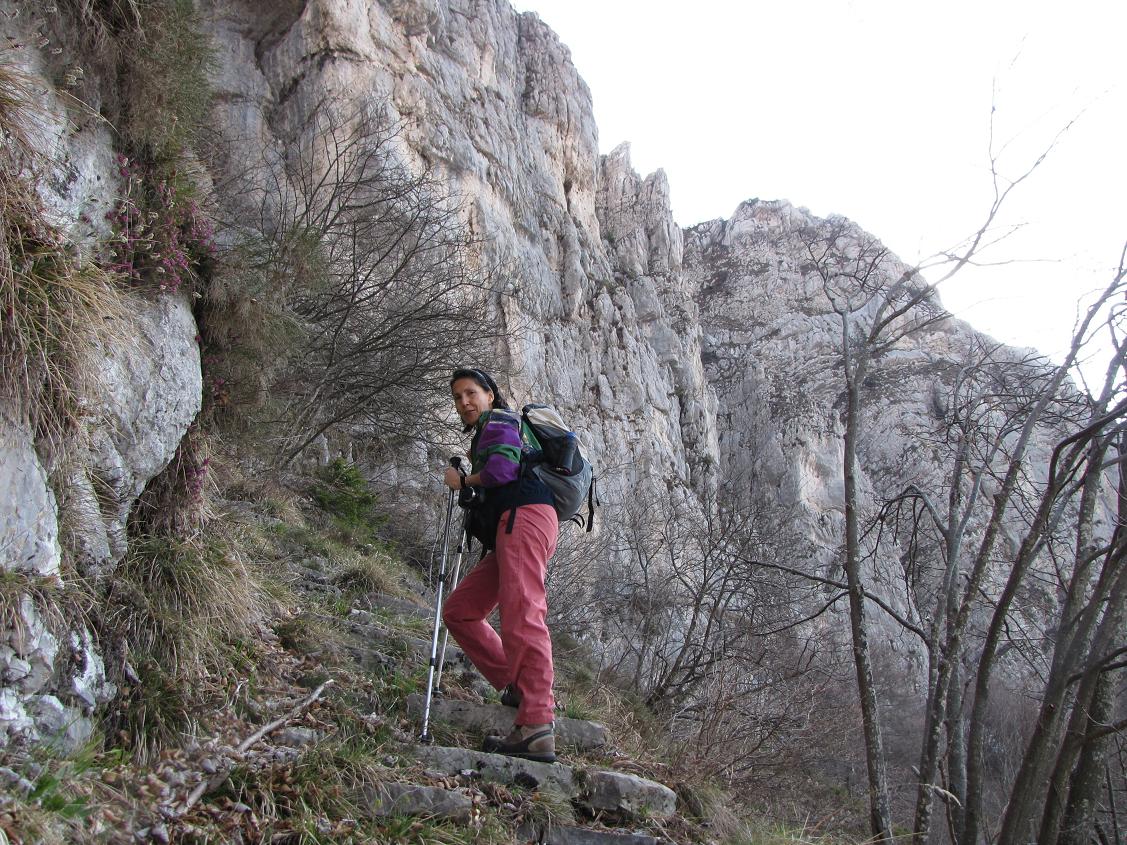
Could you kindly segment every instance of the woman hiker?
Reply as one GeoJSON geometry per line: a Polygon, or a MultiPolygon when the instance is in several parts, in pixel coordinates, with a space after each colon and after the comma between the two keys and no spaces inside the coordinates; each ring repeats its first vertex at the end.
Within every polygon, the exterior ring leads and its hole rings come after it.
{"type": "Polygon", "coordinates": [[[488,552],[449,596],[442,613],[443,622],[464,652],[494,688],[502,691],[501,703],[518,707],[513,729],[507,737],[488,736],[483,750],[544,762],[555,762],[552,648],[546,618],[545,580],[548,561],[557,546],[558,522],[550,490],[532,473],[520,473],[521,442],[521,414],[509,409],[490,374],[477,369],[457,369],[450,382],[455,408],[467,433],[474,432],[470,448],[471,468],[468,477],[452,467],[446,469],[444,483],[453,490],[469,487],[482,488],[481,502],[472,506],[467,514],[471,533],[488,552]],[[486,620],[494,608],[500,606],[500,637],[486,620]]]}

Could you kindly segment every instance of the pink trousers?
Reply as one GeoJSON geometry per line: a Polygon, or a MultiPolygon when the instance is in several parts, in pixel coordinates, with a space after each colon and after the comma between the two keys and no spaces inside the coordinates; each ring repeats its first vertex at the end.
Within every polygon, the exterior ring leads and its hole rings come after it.
{"type": "Polygon", "coordinates": [[[551,505],[540,504],[517,507],[512,533],[506,533],[510,511],[500,517],[495,550],[481,560],[450,595],[443,610],[443,622],[469,658],[494,688],[499,690],[512,683],[523,698],[514,721],[518,725],[546,724],[554,720],[552,647],[546,621],[547,610],[545,584],[547,562],[555,550],[558,532],[557,514],[551,505]],[[500,636],[486,620],[494,608],[500,606],[500,636]]]}

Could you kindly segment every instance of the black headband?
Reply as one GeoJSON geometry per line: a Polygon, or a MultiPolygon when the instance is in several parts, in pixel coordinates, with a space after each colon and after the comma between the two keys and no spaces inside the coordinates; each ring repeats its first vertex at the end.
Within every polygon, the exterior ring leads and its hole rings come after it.
{"type": "Polygon", "coordinates": [[[483,387],[493,393],[495,399],[502,397],[496,383],[489,374],[481,370],[474,368],[460,368],[455,370],[451,378],[451,385],[460,378],[471,377],[483,387]]]}

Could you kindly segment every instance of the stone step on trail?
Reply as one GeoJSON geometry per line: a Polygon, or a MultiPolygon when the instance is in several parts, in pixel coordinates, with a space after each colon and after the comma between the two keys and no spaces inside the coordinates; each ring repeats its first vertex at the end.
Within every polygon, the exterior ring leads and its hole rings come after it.
{"type": "Polygon", "coordinates": [[[362,670],[374,673],[382,673],[392,670],[398,665],[398,660],[381,651],[354,644],[345,645],[345,650],[362,670]]]}
{"type": "MultiPolygon", "coordinates": [[[[375,643],[388,647],[404,649],[409,659],[421,662],[425,665],[430,659],[432,640],[416,636],[377,620],[364,620],[363,616],[352,614],[347,618],[335,617],[321,615],[313,617],[332,623],[347,631],[356,644],[375,643]]],[[[449,641],[446,650],[445,662],[451,665],[468,665],[463,652],[453,641],[449,641]]]]}
{"type": "MultiPolygon", "coordinates": [[[[432,641],[404,635],[401,635],[394,640],[405,646],[408,656],[412,659],[425,665],[429,664],[432,646],[432,641]]],[[[466,666],[470,665],[462,650],[451,641],[447,645],[445,653],[445,665],[452,667],[456,665],[466,666]]],[[[438,646],[441,648],[441,637],[438,646]]]]}
{"type": "Polygon", "coordinates": [[[438,787],[404,783],[384,783],[374,786],[365,787],[363,791],[363,805],[371,817],[406,816],[421,816],[446,819],[465,824],[471,820],[473,805],[471,798],[463,793],[438,787]]]}
{"type": "Polygon", "coordinates": [[[404,622],[405,616],[398,614],[392,618],[386,618],[361,608],[354,607],[350,609],[347,619],[352,623],[366,625],[383,629],[392,629],[401,630],[407,627],[416,628],[421,626],[404,622]]]}
{"type": "MultiPolygon", "coordinates": [[[[392,816],[415,816],[448,820],[463,824],[469,823],[473,817],[474,807],[473,800],[467,795],[457,790],[407,783],[385,783],[363,789],[363,808],[370,818],[384,818],[392,816]]],[[[592,829],[571,825],[526,822],[517,829],[518,841],[540,845],[659,845],[660,840],[646,833],[592,829]]]]}
{"type": "Polygon", "coordinates": [[[521,842],[536,843],[536,845],[658,845],[665,841],[645,833],[592,829],[560,824],[538,825],[527,823],[518,828],[517,834],[521,842]]]}
{"type": "MultiPolygon", "coordinates": [[[[471,731],[505,736],[512,728],[516,709],[497,704],[485,704],[434,697],[431,706],[431,720],[445,723],[471,731]]],[[[607,729],[597,722],[561,717],[555,720],[555,736],[558,745],[584,751],[604,747],[607,743],[607,729]]],[[[425,697],[421,694],[411,694],[408,698],[408,711],[421,717],[425,703],[425,697]]]]}
{"type": "Polygon", "coordinates": [[[357,607],[356,611],[372,616],[368,611],[378,608],[401,616],[421,620],[432,621],[434,616],[434,608],[417,604],[408,600],[377,593],[371,593],[361,597],[358,603],[367,605],[367,609],[357,607]]]}
{"type": "Polygon", "coordinates": [[[584,788],[576,803],[593,815],[604,813],[621,818],[634,818],[646,816],[654,816],[665,819],[673,815],[676,809],[676,793],[665,785],[637,776],[615,771],[599,770],[584,772],[584,788]]]}
{"type": "Polygon", "coordinates": [[[448,747],[419,745],[415,747],[415,757],[429,767],[451,775],[473,772],[487,780],[535,789],[551,788],[569,797],[575,806],[590,815],[605,815],[618,819],[645,817],[667,819],[676,811],[676,794],[665,785],[643,778],[619,772],[594,770],[575,770],[561,763],[546,764],[508,756],[448,747]]]}
{"type": "Polygon", "coordinates": [[[576,789],[571,768],[560,763],[543,763],[524,759],[454,747],[423,745],[416,745],[413,756],[427,767],[446,775],[472,774],[485,780],[506,785],[514,785],[529,789],[552,789],[570,798],[576,789]]]}

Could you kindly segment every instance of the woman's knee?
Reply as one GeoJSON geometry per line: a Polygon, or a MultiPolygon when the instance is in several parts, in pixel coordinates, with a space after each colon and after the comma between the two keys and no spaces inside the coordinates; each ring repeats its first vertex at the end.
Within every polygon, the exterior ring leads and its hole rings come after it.
{"type": "Polygon", "coordinates": [[[462,593],[455,591],[446,601],[442,609],[442,619],[447,628],[453,629],[465,624],[479,621],[485,617],[475,605],[475,603],[462,593]]]}
{"type": "Polygon", "coordinates": [[[448,629],[456,627],[461,623],[465,621],[464,616],[464,610],[452,596],[443,606],[441,616],[443,622],[448,629]]]}

